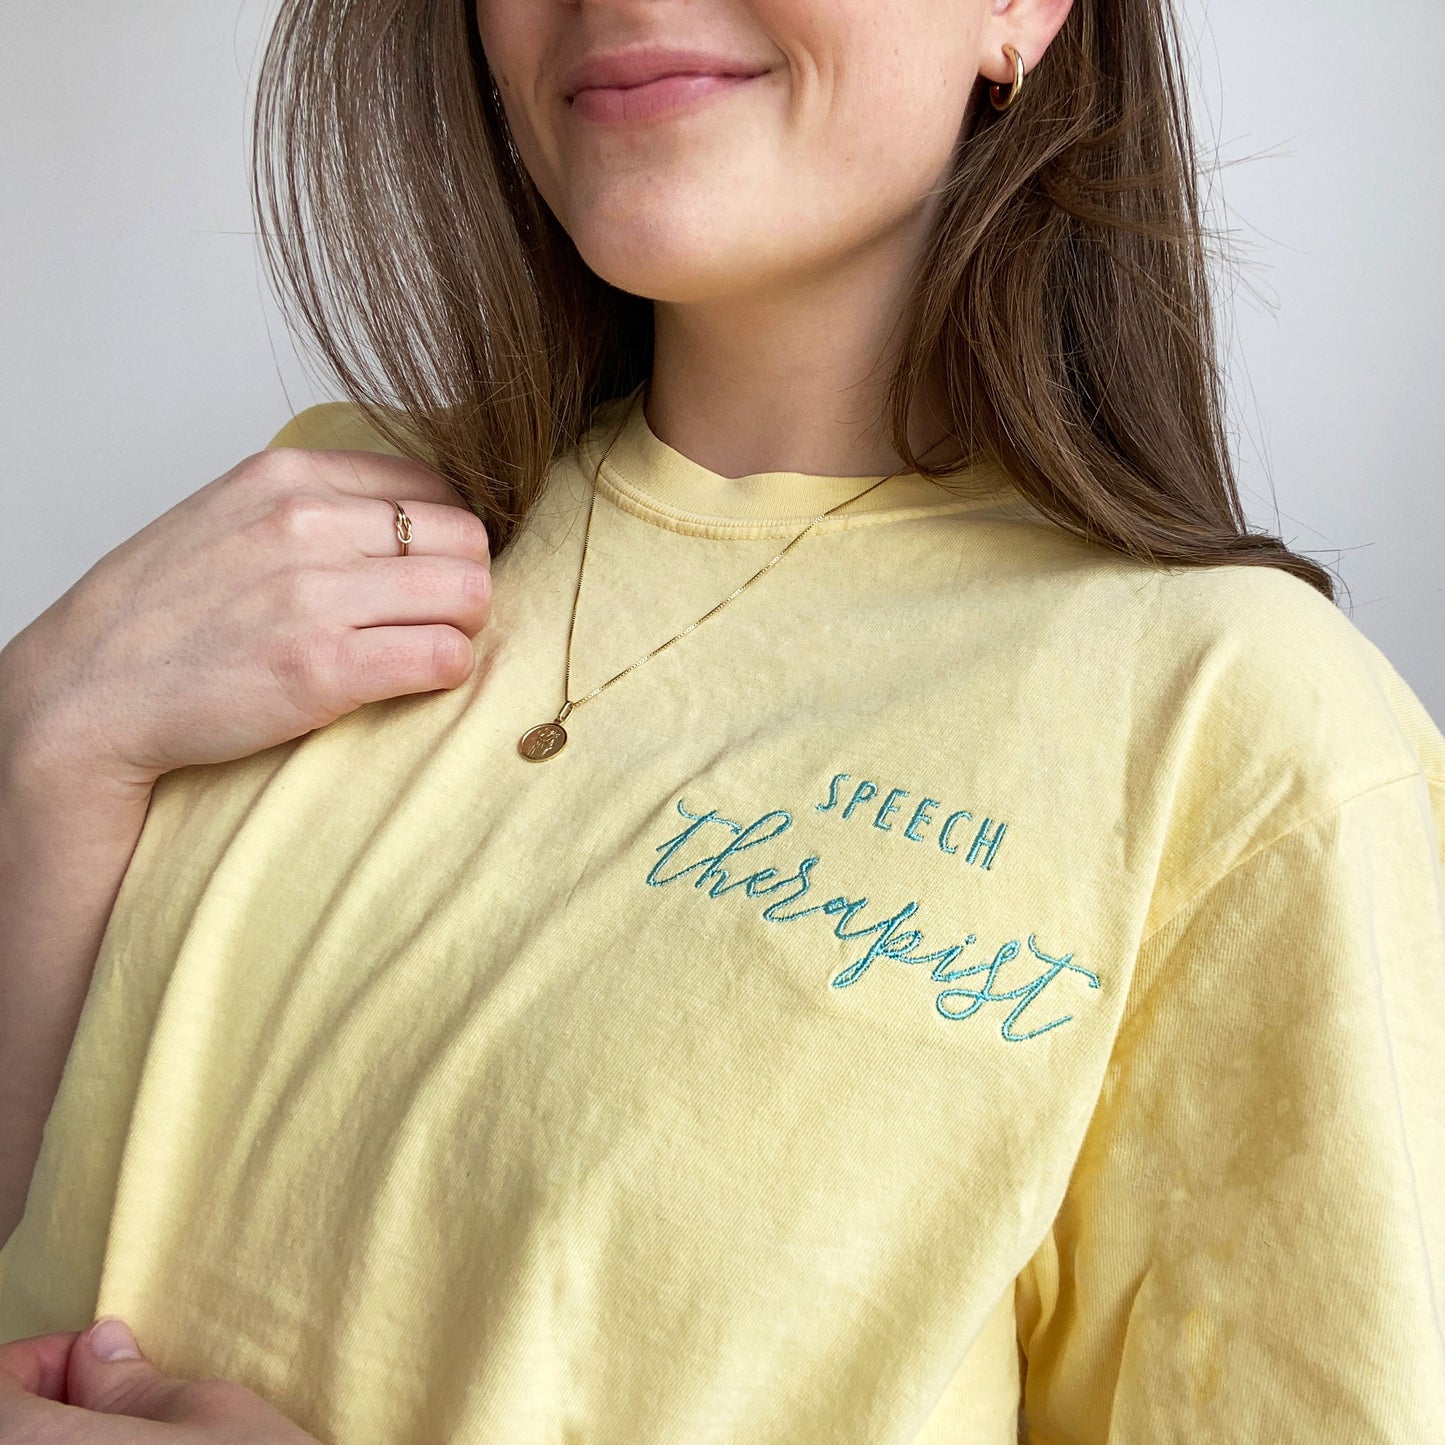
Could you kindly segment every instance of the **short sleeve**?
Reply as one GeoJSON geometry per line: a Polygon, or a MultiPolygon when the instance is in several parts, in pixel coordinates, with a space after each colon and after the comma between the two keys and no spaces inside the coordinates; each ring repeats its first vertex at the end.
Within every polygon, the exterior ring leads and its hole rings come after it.
{"type": "Polygon", "coordinates": [[[1366,789],[1258,848],[1173,913],[1144,942],[1116,1046],[1061,1208],[1047,1237],[1016,1284],[1026,1438],[1037,1445],[1173,1441],[1269,1441],[1277,1445],[1416,1445],[1445,1436],[1445,1342],[1445,882],[1441,882],[1445,783],[1418,773],[1366,789]]]}

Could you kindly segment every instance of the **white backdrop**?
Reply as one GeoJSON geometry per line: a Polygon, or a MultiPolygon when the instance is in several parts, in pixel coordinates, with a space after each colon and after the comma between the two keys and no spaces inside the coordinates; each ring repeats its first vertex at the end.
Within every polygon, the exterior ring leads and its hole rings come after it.
{"type": "MultiPolygon", "coordinates": [[[[271,302],[256,254],[245,182],[247,101],[272,0],[132,0],[0,0],[0,194],[0,344],[7,379],[0,400],[5,446],[0,472],[0,645],[10,638],[117,542],[267,441],[292,410],[324,397],[325,378],[310,379],[271,302]]],[[[1437,81],[1445,43],[1445,7],[1436,0],[1396,0],[1384,25],[1373,8],[1338,0],[1181,0],[1199,133],[1207,154],[1221,162],[1211,181],[1213,220],[1228,229],[1236,264],[1220,272],[1232,396],[1230,421],[1250,516],[1338,570],[1350,589],[1346,610],[1445,724],[1445,494],[1436,450],[1445,384],[1445,296],[1438,265],[1445,227],[1445,90],[1437,81]]]]}

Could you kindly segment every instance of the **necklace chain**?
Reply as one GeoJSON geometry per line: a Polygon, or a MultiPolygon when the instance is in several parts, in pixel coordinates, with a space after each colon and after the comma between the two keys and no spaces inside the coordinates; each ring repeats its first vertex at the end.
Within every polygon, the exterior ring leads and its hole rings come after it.
{"type": "MultiPolygon", "coordinates": [[[[571,699],[570,668],[572,645],[590,540],[590,533],[596,497],[595,477],[589,502],[582,557],[571,611],[564,672],[564,703],[554,722],[541,724],[528,730],[519,741],[519,753],[530,761],[541,761],[554,756],[566,744],[567,736],[562,724],[576,707],[590,700],[681,639],[724,608],[774,566],[822,520],[863,497],[901,473],[895,472],[872,483],[862,491],[819,514],[778,553],[723,599],[677,634],[635,661],[582,697],[571,699]]],[[[598,476],[620,432],[620,427],[595,469],[598,476]]]]}

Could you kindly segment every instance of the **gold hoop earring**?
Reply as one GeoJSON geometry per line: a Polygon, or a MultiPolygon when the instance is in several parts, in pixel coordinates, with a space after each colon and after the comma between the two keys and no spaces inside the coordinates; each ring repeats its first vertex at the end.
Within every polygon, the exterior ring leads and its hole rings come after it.
{"type": "Polygon", "coordinates": [[[1006,43],[1003,47],[1006,56],[1011,56],[1014,64],[1015,73],[1013,82],[1005,100],[1003,87],[995,82],[990,84],[990,99],[995,110],[1001,112],[1009,110],[1016,102],[1024,84],[1026,72],[1022,58],[1016,48],[1006,43]]]}

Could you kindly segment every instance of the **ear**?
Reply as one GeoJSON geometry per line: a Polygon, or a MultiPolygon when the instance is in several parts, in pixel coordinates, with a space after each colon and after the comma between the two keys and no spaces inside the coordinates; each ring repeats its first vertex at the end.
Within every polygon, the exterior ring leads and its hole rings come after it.
{"type": "Polygon", "coordinates": [[[980,38],[981,54],[979,72],[986,80],[1005,85],[1012,85],[1015,75],[1012,59],[1002,50],[1005,43],[1011,45],[1019,52],[1027,72],[1033,71],[1063,25],[1074,0],[992,0],[990,12],[985,18],[980,38]]]}

